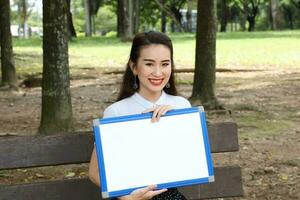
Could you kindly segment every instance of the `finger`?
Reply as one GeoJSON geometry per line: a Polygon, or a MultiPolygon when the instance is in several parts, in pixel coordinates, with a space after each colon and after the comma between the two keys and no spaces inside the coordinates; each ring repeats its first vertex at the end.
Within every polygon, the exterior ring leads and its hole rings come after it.
{"type": "Polygon", "coordinates": [[[157,116],[157,121],[159,121],[161,116],[165,115],[167,111],[171,110],[173,108],[169,105],[166,105],[162,106],[162,107],[158,113],[157,116]]]}
{"type": "Polygon", "coordinates": [[[156,108],[153,112],[151,122],[155,122],[156,121],[156,117],[158,112],[160,108],[160,106],[156,108]]]}
{"type": "Polygon", "coordinates": [[[160,112],[161,117],[162,116],[166,114],[169,110],[172,110],[172,107],[169,105],[165,105],[167,106],[164,106],[160,112]]]}
{"type": "Polygon", "coordinates": [[[145,196],[147,199],[151,199],[155,196],[167,191],[167,189],[162,189],[160,190],[150,191],[145,194],[145,196]]]}
{"type": "Polygon", "coordinates": [[[157,107],[151,107],[153,108],[149,108],[143,111],[142,113],[146,113],[151,112],[157,107]]]}
{"type": "Polygon", "coordinates": [[[167,106],[165,110],[163,111],[162,115],[165,115],[168,111],[172,110],[172,106],[167,106]]]}
{"type": "Polygon", "coordinates": [[[128,195],[124,196],[118,197],[119,200],[126,200],[130,199],[130,195],[128,195]]]}
{"type": "Polygon", "coordinates": [[[167,108],[167,106],[162,106],[158,112],[156,117],[157,121],[159,121],[161,116],[162,116],[164,112],[167,108]]]}
{"type": "Polygon", "coordinates": [[[143,195],[150,191],[154,190],[156,187],[155,185],[149,185],[149,186],[135,190],[132,192],[132,194],[144,196],[143,195]]]}

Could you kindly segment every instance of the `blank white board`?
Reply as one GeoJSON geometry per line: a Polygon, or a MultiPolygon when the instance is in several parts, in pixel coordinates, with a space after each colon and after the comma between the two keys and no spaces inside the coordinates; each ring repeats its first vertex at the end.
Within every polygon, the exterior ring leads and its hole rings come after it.
{"type": "Polygon", "coordinates": [[[206,124],[205,114],[202,107],[191,107],[193,108],[179,109],[170,111],[157,122],[153,123],[151,121],[152,113],[133,115],[100,119],[94,119],[93,125],[101,186],[102,198],[122,196],[131,193],[133,190],[153,184],[157,185],[158,189],[176,187],[210,182],[214,180],[214,176],[206,124]]]}

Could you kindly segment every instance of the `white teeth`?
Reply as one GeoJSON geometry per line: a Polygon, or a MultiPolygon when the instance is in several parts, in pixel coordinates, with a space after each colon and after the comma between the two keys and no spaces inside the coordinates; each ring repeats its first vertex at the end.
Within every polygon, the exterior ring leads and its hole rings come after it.
{"type": "Polygon", "coordinates": [[[150,79],[149,78],[150,82],[156,83],[160,83],[164,80],[162,79],[150,79]]]}

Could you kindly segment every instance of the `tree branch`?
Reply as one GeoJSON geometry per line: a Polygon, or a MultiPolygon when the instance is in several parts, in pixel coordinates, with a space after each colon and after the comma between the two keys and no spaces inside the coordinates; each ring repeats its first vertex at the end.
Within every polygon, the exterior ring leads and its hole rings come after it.
{"type": "Polygon", "coordinates": [[[158,5],[161,10],[162,11],[166,11],[164,12],[173,19],[171,20],[175,20],[174,21],[179,29],[180,29],[181,32],[184,32],[184,30],[182,26],[181,25],[181,24],[174,15],[168,8],[164,7],[164,6],[159,0],[155,0],[156,4],[158,5]]]}
{"type": "Polygon", "coordinates": [[[291,3],[296,7],[299,9],[300,9],[300,1],[292,0],[291,1],[291,3]]]}

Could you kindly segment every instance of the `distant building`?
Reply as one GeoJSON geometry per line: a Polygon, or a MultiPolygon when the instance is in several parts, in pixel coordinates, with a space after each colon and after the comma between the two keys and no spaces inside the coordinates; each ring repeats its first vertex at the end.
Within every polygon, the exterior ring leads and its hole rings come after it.
{"type": "Polygon", "coordinates": [[[13,37],[19,37],[20,36],[19,33],[19,26],[17,25],[11,25],[11,29],[10,27],[11,31],[12,38],[13,37]]]}
{"type": "MultiPolygon", "coordinates": [[[[26,35],[27,37],[36,36],[42,37],[43,35],[43,31],[41,27],[29,26],[28,25],[26,32],[27,30],[26,35]]],[[[11,25],[11,31],[12,37],[23,37],[24,33],[23,35],[23,28],[18,25],[11,25]]]]}
{"type": "MultiPolygon", "coordinates": [[[[197,10],[192,10],[192,32],[196,32],[197,28],[197,10]]],[[[180,9],[180,12],[182,16],[181,21],[181,25],[182,23],[183,27],[187,27],[187,19],[186,14],[187,16],[187,9],[180,9]]]]}

